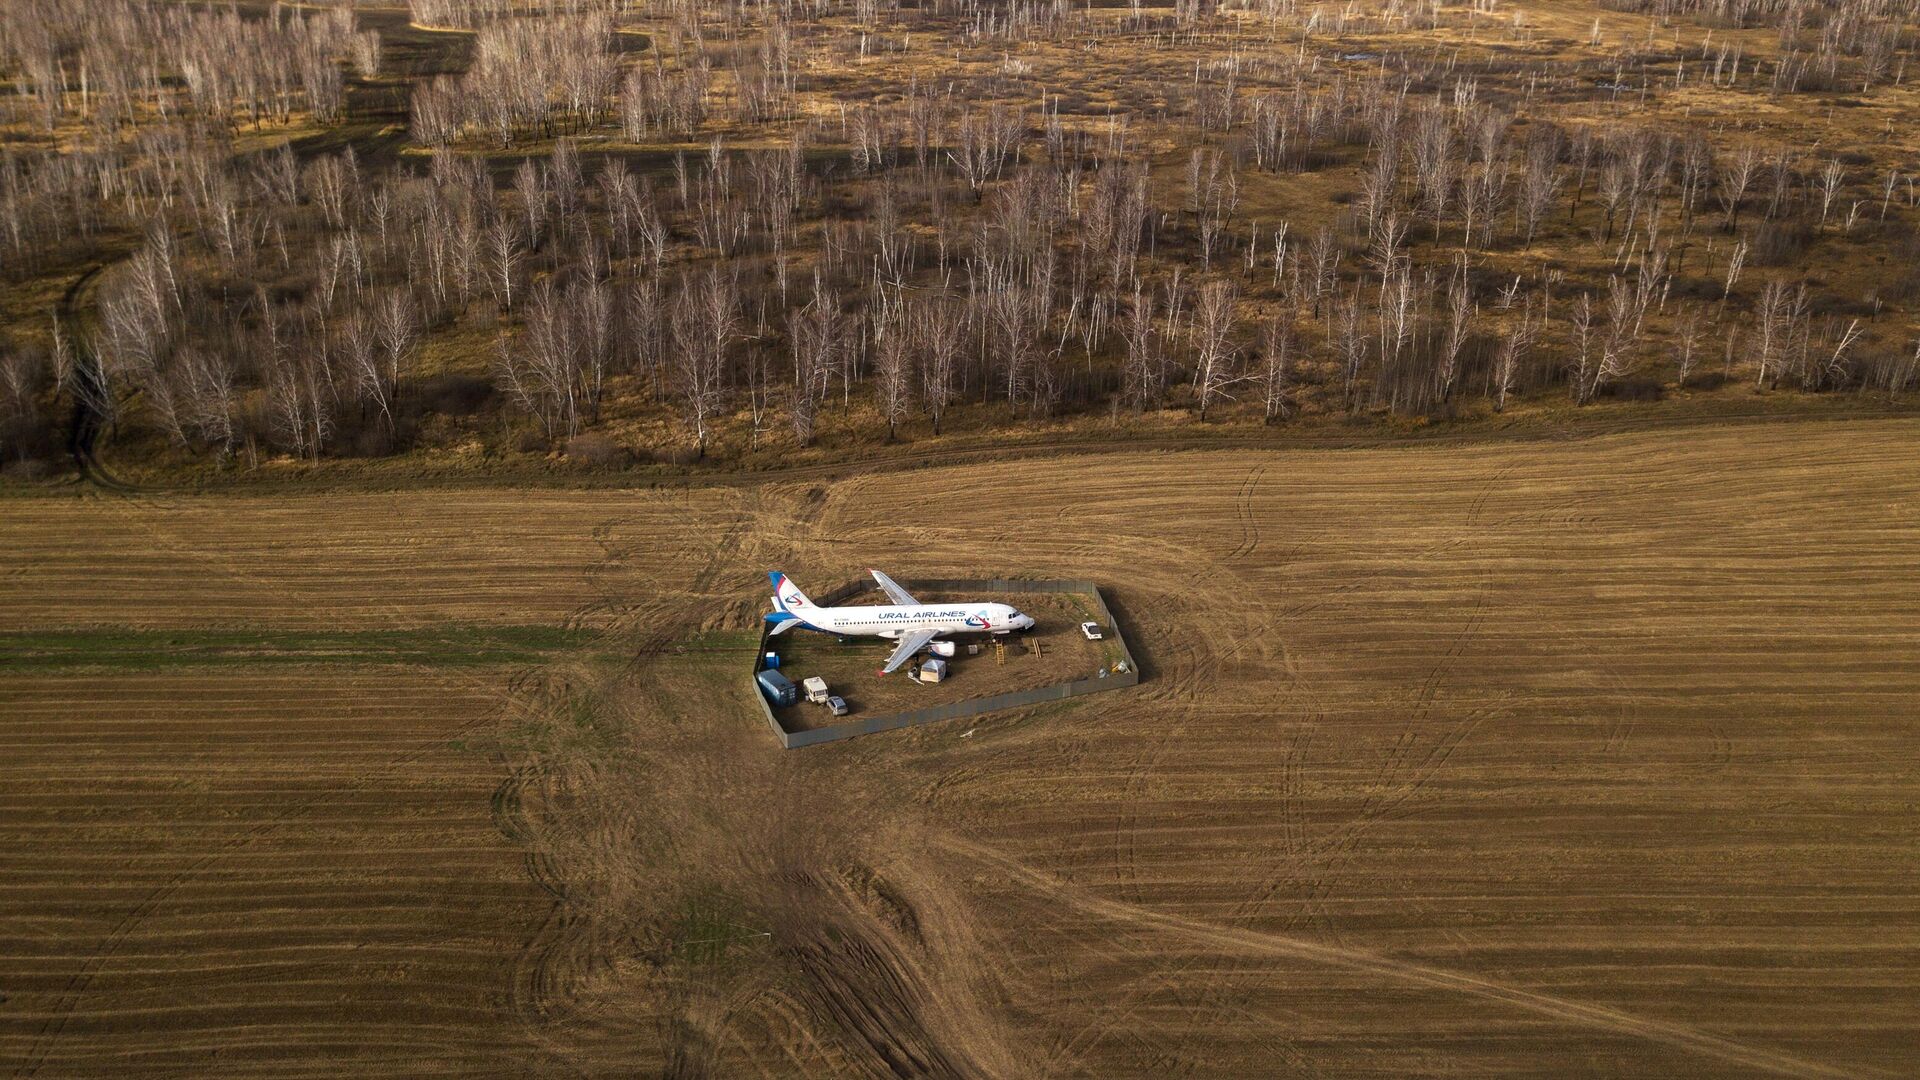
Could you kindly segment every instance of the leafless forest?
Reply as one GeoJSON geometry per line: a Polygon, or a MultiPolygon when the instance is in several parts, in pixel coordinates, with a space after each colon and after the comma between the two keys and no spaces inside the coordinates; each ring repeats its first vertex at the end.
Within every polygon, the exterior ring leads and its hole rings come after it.
{"type": "Polygon", "coordinates": [[[410,6],[14,0],[0,7],[0,312],[0,450],[11,473],[34,476],[108,445],[119,459],[221,469],[434,451],[568,457],[594,464],[796,452],[811,445],[1080,425],[1130,433],[1203,425],[1389,426],[1604,409],[1844,395],[1878,409],[1904,406],[1920,380],[1920,96],[1909,90],[1920,27],[1915,0],[1603,0],[1599,3],[1178,1],[1172,8],[1058,3],[646,3],[623,0],[412,0],[410,6]]]}
{"type": "MultiPolygon", "coordinates": [[[[1122,1077],[1903,1077],[1920,1045],[1920,712],[1920,0],[720,0],[0,0],[0,1077],[1122,1077]],[[753,669],[799,636],[765,637],[770,568],[823,593],[872,566],[910,578],[1094,580],[1131,652],[1138,685],[785,752],[766,729],[753,669]]],[[[957,656],[947,692],[973,698],[1054,682],[1085,613],[1062,605],[1028,649],[957,656]]],[[[894,641],[809,641],[858,721],[930,688],[874,675],[894,641]]]]}

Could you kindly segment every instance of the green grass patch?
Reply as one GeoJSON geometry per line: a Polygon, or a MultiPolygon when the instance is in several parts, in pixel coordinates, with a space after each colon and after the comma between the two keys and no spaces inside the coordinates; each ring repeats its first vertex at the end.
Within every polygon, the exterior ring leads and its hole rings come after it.
{"type": "Polygon", "coordinates": [[[720,965],[728,960],[730,950],[760,943],[769,935],[753,925],[740,905],[724,894],[714,891],[707,891],[687,898],[674,921],[672,932],[673,948],[677,958],[690,966],[720,965]]]}
{"type": "Polygon", "coordinates": [[[86,669],[147,670],[192,667],[276,664],[299,665],[386,665],[464,668],[525,665],[548,661],[560,654],[593,650],[597,633],[543,625],[452,625],[422,628],[333,631],[284,631],[245,629],[178,629],[156,630],[118,628],[0,633],[0,674],[86,669]]]}
{"type": "Polygon", "coordinates": [[[673,647],[674,653],[713,653],[726,654],[751,653],[756,650],[760,639],[758,630],[708,630],[694,633],[673,647]]]}

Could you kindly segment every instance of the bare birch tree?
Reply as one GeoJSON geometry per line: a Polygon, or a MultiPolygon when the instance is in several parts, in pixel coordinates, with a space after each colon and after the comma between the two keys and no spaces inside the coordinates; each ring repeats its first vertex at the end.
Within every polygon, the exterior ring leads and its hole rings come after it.
{"type": "Polygon", "coordinates": [[[1240,347],[1232,340],[1238,303],[1237,291],[1232,282],[1218,279],[1206,283],[1200,288],[1195,309],[1194,335],[1195,355],[1194,389],[1199,419],[1204,423],[1209,408],[1218,402],[1232,399],[1229,389],[1244,378],[1236,363],[1240,347]]]}
{"type": "Polygon", "coordinates": [[[1271,425],[1286,415],[1293,382],[1298,340],[1291,313],[1283,313],[1266,322],[1261,339],[1260,385],[1262,393],[1264,424],[1271,425]]]}

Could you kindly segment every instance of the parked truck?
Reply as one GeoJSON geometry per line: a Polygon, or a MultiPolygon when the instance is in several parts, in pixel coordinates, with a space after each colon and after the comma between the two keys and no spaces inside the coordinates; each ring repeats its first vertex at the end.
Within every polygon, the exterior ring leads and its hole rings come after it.
{"type": "Polygon", "coordinates": [[[799,698],[799,691],[795,684],[778,670],[764,669],[757,674],[756,679],[763,693],[773,705],[780,707],[795,705],[799,698]]]}

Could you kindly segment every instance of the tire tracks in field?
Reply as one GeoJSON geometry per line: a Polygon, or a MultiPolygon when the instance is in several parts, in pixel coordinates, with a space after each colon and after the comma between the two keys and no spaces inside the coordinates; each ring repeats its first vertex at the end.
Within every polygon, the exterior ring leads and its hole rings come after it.
{"type": "MultiPolygon", "coordinates": [[[[1351,858],[1360,838],[1373,824],[1415,796],[1444,767],[1454,751],[1476,731],[1488,714],[1478,709],[1430,738],[1427,730],[1442,684],[1480,630],[1492,582],[1484,580],[1461,628],[1410,697],[1406,720],[1383,759],[1358,812],[1324,838],[1311,838],[1298,814],[1298,798],[1311,730],[1296,740],[1283,765],[1284,789],[1295,794],[1283,798],[1283,835],[1288,838],[1284,870],[1268,878],[1235,908],[1232,919],[1236,924],[1254,917],[1263,906],[1288,885],[1303,887],[1303,913],[1331,936],[1337,936],[1337,927],[1325,917],[1323,904],[1332,892],[1332,875],[1351,858]]],[[[1436,544],[1418,556],[1425,559],[1449,552],[1470,540],[1493,495],[1518,466],[1510,463],[1488,476],[1469,505],[1463,535],[1436,544]]],[[[1297,675],[1289,693],[1318,697],[1297,675]]],[[[1326,715],[1323,702],[1315,701],[1309,724],[1323,722],[1326,715]]]]}
{"type": "MultiPolygon", "coordinates": [[[[528,808],[525,793],[545,775],[546,764],[537,751],[500,757],[507,774],[494,796],[496,828],[522,850],[527,876],[549,899],[547,909],[511,961],[507,989],[508,1008],[526,1036],[576,1072],[580,1071],[559,1035],[573,1027],[572,991],[575,975],[605,961],[581,905],[585,902],[554,853],[556,841],[547,830],[567,826],[528,808]]],[[[602,556],[582,573],[599,598],[574,609],[565,620],[572,627],[599,626],[593,640],[598,649],[626,657],[619,667],[620,679],[632,678],[694,628],[695,600],[711,596],[761,518],[760,492],[743,491],[717,535],[688,536],[687,553],[701,552],[687,575],[672,582],[622,587],[619,580],[642,550],[619,542],[620,531],[640,519],[637,513],[616,514],[591,528],[590,533],[602,556]],[[645,590],[642,599],[629,601],[626,590],[636,587],[645,590]]],[[[683,488],[677,498],[691,502],[695,494],[683,488]]],[[[550,699],[540,708],[560,707],[550,699]]]]}
{"type": "Polygon", "coordinates": [[[923,1014],[934,992],[930,979],[884,936],[869,933],[850,919],[837,919],[794,934],[781,944],[781,951],[792,958],[828,1021],[886,1075],[903,1080],[932,1077],[962,1078],[988,1075],[983,1067],[929,1029],[923,1014]]]}
{"type": "MultiPolygon", "coordinates": [[[[1326,914],[1325,903],[1334,891],[1337,873],[1356,855],[1361,839],[1375,824],[1397,814],[1446,764],[1454,752],[1491,714],[1477,709],[1433,735],[1427,730],[1442,683],[1478,633],[1492,581],[1482,584],[1463,626],[1410,697],[1405,723],[1382,760],[1357,813],[1321,837],[1310,836],[1299,803],[1313,724],[1325,721],[1325,703],[1289,661],[1293,682],[1286,694],[1304,698],[1309,727],[1297,731],[1281,763],[1282,791],[1279,825],[1282,851],[1278,863],[1228,912],[1226,925],[1243,927],[1258,916],[1277,895],[1290,890],[1300,903],[1284,924],[1288,931],[1306,921],[1337,943],[1339,926],[1326,914]]],[[[1171,1053],[1175,1060],[1192,1061],[1185,1048],[1214,1030],[1242,1008],[1231,999],[1232,981],[1244,972],[1244,964],[1230,963],[1207,966],[1200,984],[1185,1005],[1195,1019],[1183,1029],[1171,1053]]],[[[1498,486],[1514,468],[1509,466],[1490,475],[1468,509],[1466,534],[1435,546],[1435,554],[1465,542],[1498,486]]],[[[1241,509],[1243,538],[1250,532],[1246,517],[1259,476],[1258,468],[1243,480],[1235,501],[1241,509]]],[[[1291,1042],[1283,1036],[1268,1041],[1283,1056],[1291,1042]]],[[[1198,963],[1190,959],[1177,974],[1184,975],[1198,963]]]]}
{"type": "MultiPolygon", "coordinates": [[[[593,829],[580,834],[567,809],[525,799],[524,792],[543,783],[547,765],[537,749],[502,762],[509,773],[496,794],[496,820],[502,834],[524,850],[528,877],[549,896],[548,910],[512,960],[508,991],[511,1014],[528,1037],[576,1070],[577,1045],[596,1023],[581,1013],[576,993],[582,973],[610,969],[625,931],[605,932],[606,912],[590,910],[596,890],[572,877],[593,866],[619,865],[616,851],[594,856],[593,847],[618,839],[618,830],[593,829]],[[563,844],[572,854],[562,862],[552,854],[563,844]]],[[[638,518],[632,514],[615,515],[591,529],[602,557],[583,572],[600,597],[573,612],[569,624],[600,626],[593,640],[600,651],[623,656],[615,681],[649,680],[650,666],[702,623],[702,609],[724,605],[731,620],[739,591],[729,578],[781,537],[804,531],[826,510],[825,493],[817,488],[805,494],[749,488],[732,495],[719,528],[689,526],[684,538],[685,571],[671,580],[620,582],[637,557],[659,560],[662,552],[620,543],[619,532],[638,518]],[[623,590],[643,590],[644,595],[630,602],[623,590]]],[[[669,1024],[670,1075],[700,1075],[714,1048],[708,1032],[683,1015],[669,1024]]],[[[684,489],[676,497],[689,502],[702,497],[684,489]]],[[[564,684],[547,688],[564,697],[564,684]]]]}
{"type": "Polygon", "coordinates": [[[1646,699],[1647,695],[1633,691],[1625,678],[1610,671],[1604,674],[1605,680],[1611,684],[1616,695],[1621,699],[1617,714],[1606,723],[1601,754],[1610,757],[1616,757],[1623,753],[1637,728],[1640,717],[1639,703],[1646,699]]]}
{"type": "MultiPolygon", "coordinates": [[[[1071,1036],[1056,1040],[1037,1076],[1053,1077],[1075,1060],[1082,1049],[1114,1036],[1137,1043],[1154,1076],[1191,1076],[1205,1060],[1187,1051],[1195,1036],[1185,1030],[1173,1040],[1157,1038],[1141,1028],[1127,1025],[1148,1003],[1149,995],[1165,990],[1177,996],[1181,981],[1207,958],[1198,953],[1181,961],[1175,969],[1151,974],[1135,981],[1118,1000],[1103,1002],[1099,1015],[1080,1026],[1071,1036]]],[[[1276,1057],[1284,1060],[1300,1075],[1318,1075],[1292,1038],[1280,1033],[1260,1043],[1276,1057]]],[[[1213,1006],[1213,1012],[1236,1015],[1260,1027],[1279,1027],[1276,1018],[1258,1015],[1245,1005],[1223,1000],[1213,1006]]],[[[1144,947],[1129,946],[1121,950],[1129,959],[1152,960],[1161,955],[1144,947]]],[[[1177,1004],[1191,1009],[1184,1001],[1177,1004]]]]}
{"type": "MultiPolygon", "coordinates": [[[[1441,687],[1480,630],[1493,584],[1490,575],[1481,583],[1464,623],[1412,695],[1406,720],[1380,766],[1356,815],[1333,837],[1319,845],[1320,853],[1349,851],[1359,834],[1385,813],[1412,798],[1444,766],[1458,746],[1474,733],[1487,716],[1486,710],[1476,710],[1420,748],[1423,724],[1431,717],[1441,687]]],[[[1464,528],[1470,534],[1496,488],[1517,466],[1507,465],[1490,476],[1471,505],[1464,528]]],[[[1422,559],[1449,550],[1468,539],[1464,536],[1438,544],[1419,555],[1422,559]]]]}
{"type": "MultiPolygon", "coordinates": [[[[1357,814],[1323,837],[1309,837],[1295,802],[1307,746],[1297,738],[1283,770],[1282,827],[1283,867],[1232,910],[1228,925],[1245,925],[1282,889],[1302,889],[1301,910],[1289,918],[1288,929],[1305,917],[1333,936],[1337,929],[1323,914],[1338,868],[1352,860],[1367,832],[1377,823],[1403,816],[1417,797],[1486,722],[1504,711],[1497,700],[1472,708],[1433,731],[1431,723],[1444,683],[1482,627],[1492,583],[1490,575],[1475,597],[1461,627],[1421,681],[1410,689],[1405,722],[1387,749],[1357,814]]],[[[1164,736],[1157,745],[1136,755],[1127,773],[1125,796],[1128,807],[1113,825],[1120,894],[1140,904],[1137,796],[1171,736],[1164,736]]],[[[1242,646],[1237,640],[1223,653],[1205,646],[1214,639],[1198,640],[1182,618],[1192,612],[1167,613],[1157,597],[1142,611],[1180,635],[1173,643],[1174,659],[1158,697],[1176,696],[1183,683],[1205,675],[1242,646]]],[[[1197,1019],[1171,1049],[1163,1048],[1163,1064],[1170,1068],[1187,1059],[1182,1048],[1212,1029],[1206,1017],[1227,1018],[1237,1007],[1228,997],[1233,965],[1209,965],[1196,997],[1181,1002],[1197,1019]]],[[[1187,580],[1193,587],[1234,573],[1226,564],[1258,547],[1253,501],[1262,470],[1258,464],[1243,477],[1232,501],[1242,540],[1216,564],[1195,568],[1187,580]]],[[[1419,553],[1415,558],[1439,558],[1472,542],[1497,493],[1521,465],[1510,462],[1486,475],[1468,505],[1464,529],[1419,553]]],[[[1137,991],[1110,1006],[1108,1023],[1092,1022],[1060,1048],[1070,1054],[1096,1034],[1121,1022],[1134,1010],[1137,991]]],[[[1550,522],[1563,527],[1590,524],[1570,505],[1542,514],[1503,518],[1497,525],[1550,522]]],[[[1688,476],[1656,479],[1654,489],[1686,481],[1688,476]]],[[[1282,617],[1305,613],[1326,600],[1289,609],[1282,617]]],[[[1190,959],[1171,975],[1180,978],[1197,965],[1190,959]]],[[[1291,693],[1310,693],[1296,674],[1291,693]]],[[[1590,493],[1573,501],[1582,505],[1599,497],[1590,493]]],[[[1381,575],[1382,571],[1347,586],[1353,588],[1381,575]]]]}
{"type": "Polygon", "coordinates": [[[569,630],[583,629],[611,620],[616,622],[631,614],[632,608],[610,580],[614,572],[623,568],[634,552],[616,544],[617,530],[640,521],[640,514],[630,514],[609,519],[590,528],[589,536],[601,552],[600,560],[588,566],[583,576],[589,587],[599,598],[576,607],[564,617],[562,625],[569,630]]]}
{"type": "MultiPolygon", "coordinates": [[[[547,910],[515,954],[506,980],[509,1010],[527,1037],[574,1065],[549,1033],[556,1024],[566,1025],[570,971],[593,963],[594,955],[582,955],[580,904],[544,835],[548,824],[526,808],[526,790],[546,773],[538,752],[516,758],[500,755],[507,774],[493,797],[495,824],[503,836],[521,848],[527,877],[550,898],[547,910]]],[[[709,589],[748,521],[742,514],[712,537],[680,591],[650,590],[646,600],[624,604],[608,580],[626,566],[633,553],[611,542],[617,529],[635,520],[633,515],[617,515],[590,530],[604,557],[583,573],[601,597],[568,614],[568,626],[604,623],[594,642],[626,654],[619,675],[633,676],[687,630],[690,596],[709,589]]]]}
{"type": "Polygon", "coordinates": [[[1144,799],[1146,787],[1153,772],[1169,746],[1170,738],[1164,735],[1135,758],[1128,770],[1121,792],[1123,810],[1115,817],[1113,842],[1118,862],[1117,877],[1123,889],[1131,893],[1134,903],[1143,899],[1138,868],[1138,833],[1140,826],[1139,808],[1144,799]]]}
{"type": "MultiPolygon", "coordinates": [[[[1169,653],[1143,689],[1169,713],[1125,766],[1120,806],[1110,828],[1116,888],[1139,904],[1144,898],[1140,864],[1145,792],[1178,741],[1188,736],[1180,712],[1198,705],[1229,661],[1264,665],[1276,660],[1288,683],[1284,691],[1271,691],[1275,708],[1287,694],[1312,694],[1278,623],[1264,606],[1247,612],[1246,599],[1259,593],[1248,586],[1242,569],[1258,550],[1261,538],[1258,490],[1269,464],[1256,461],[1234,488],[1231,503],[1241,536],[1235,547],[1207,561],[1197,561],[1191,548],[1174,549],[1147,536],[1126,536],[1116,543],[1135,566],[1156,565],[1181,571],[1177,578],[1133,576],[1128,588],[1146,594],[1135,606],[1135,624],[1160,629],[1169,653]],[[1220,623],[1223,613],[1240,612],[1230,625],[1220,623]],[[1158,558],[1144,553],[1167,548],[1158,558]]],[[[1209,964],[1202,972],[1203,956],[1184,960],[1151,984],[1137,984],[1117,999],[1100,1004],[1096,1015],[1055,1048],[1054,1058],[1072,1057],[1084,1046],[1119,1033],[1140,1042],[1157,1075],[1186,1076],[1206,1059],[1189,1047],[1246,1009],[1229,998],[1235,971],[1209,964]],[[1171,992],[1177,1005],[1195,1020],[1169,1039],[1153,1039],[1124,1025],[1151,993],[1171,992]]],[[[1277,1032],[1262,1042],[1276,1059],[1296,1060],[1301,1054],[1286,1034],[1277,1032]]],[[[1241,690],[1266,702],[1269,691],[1248,684],[1241,690]]],[[[1282,828],[1298,834],[1302,823],[1290,817],[1282,828]]],[[[1243,703],[1251,716],[1261,711],[1252,698],[1243,703]]]]}
{"type": "Polygon", "coordinates": [[[1869,1077],[1881,1074],[1854,1072],[1683,1024],[1536,991],[1469,973],[1395,958],[1384,954],[1291,936],[1232,927],[1156,910],[1095,894],[970,839],[949,834],[934,841],[944,849],[978,865],[995,869],[1028,890],[1085,912],[1117,923],[1148,927],[1231,953],[1299,961],[1378,977],[1393,983],[1446,991],[1487,1001],[1567,1024],[1658,1043],[1717,1060],[1778,1075],[1813,1078],[1869,1077]]]}
{"type": "MultiPolygon", "coordinates": [[[[1447,554],[1467,544],[1474,538],[1472,531],[1490,501],[1495,490],[1519,467],[1517,463],[1510,463],[1497,469],[1487,477],[1470,506],[1461,534],[1431,545],[1407,557],[1401,564],[1424,562],[1447,554]]],[[[1280,616],[1283,620],[1318,610],[1327,605],[1334,597],[1348,594],[1360,589],[1387,575],[1390,571],[1384,568],[1360,575],[1352,580],[1326,591],[1317,599],[1285,609],[1280,616]]],[[[1511,518],[1495,523],[1501,525],[1519,523],[1511,518]]]]}
{"type": "Polygon", "coordinates": [[[496,757],[509,774],[492,797],[494,823],[504,836],[521,847],[528,879],[551,898],[548,909],[513,959],[507,987],[507,1003],[525,1033],[546,1051],[550,1059],[582,1077],[588,1075],[576,1065],[563,1046],[546,1034],[541,1024],[553,995],[553,955],[567,938],[577,916],[550,851],[539,846],[525,807],[525,791],[540,766],[533,763],[511,764],[503,753],[496,757]]]}
{"type": "MultiPolygon", "coordinates": [[[[1234,912],[1235,923],[1252,918],[1260,907],[1291,884],[1305,888],[1304,905],[1311,911],[1319,910],[1332,893],[1334,876],[1351,861],[1366,833],[1381,822],[1401,815],[1410,802],[1446,767],[1454,753],[1498,712],[1493,705],[1470,710],[1457,720],[1443,724],[1438,732],[1427,732],[1441,688],[1452,669],[1478,634],[1492,582],[1484,582],[1463,626],[1411,696],[1406,721],[1382,759],[1355,813],[1318,841],[1305,843],[1292,863],[1316,867],[1310,875],[1287,869],[1269,880],[1234,912]]],[[[1323,930],[1337,942],[1337,927],[1323,918],[1323,930]]]]}
{"type": "MultiPolygon", "coordinates": [[[[1151,656],[1165,644],[1165,662],[1155,657],[1153,677],[1141,684],[1142,698],[1170,710],[1190,708],[1222,666],[1251,643],[1263,658],[1277,649],[1286,671],[1298,678],[1289,650],[1268,636],[1274,632],[1262,609],[1244,610],[1244,598],[1253,593],[1235,587],[1235,572],[1216,562],[1192,567],[1189,553],[1149,537],[1124,537],[1123,550],[1142,564],[1186,569],[1177,579],[1136,577],[1127,587],[1142,594],[1134,610],[1134,648],[1151,656]],[[1232,628],[1221,625],[1219,618],[1227,612],[1239,612],[1232,628]],[[1159,640],[1151,640],[1143,631],[1157,627],[1159,640]]],[[[1159,764],[1186,732],[1178,715],[1166,715],[1153,726],[1149,744],[1138,752],[1126,768],[1121,808],[1114,821],[1112,838],[1118,884],[1140,899],[1139,861],[1140,804],[1159,764]]]]}
{"type": "Polygon", "coordinates": [[[1263,462],[1252,467],[1243,481],[1236,495],[1235,508],[1241,531],[1241,542],[1225,555],[1228,561],[1250,558],[1258,548],[1261,537],[1257,513],[1254,508],[1254,497],[1268,466],[1263,462]]]}

